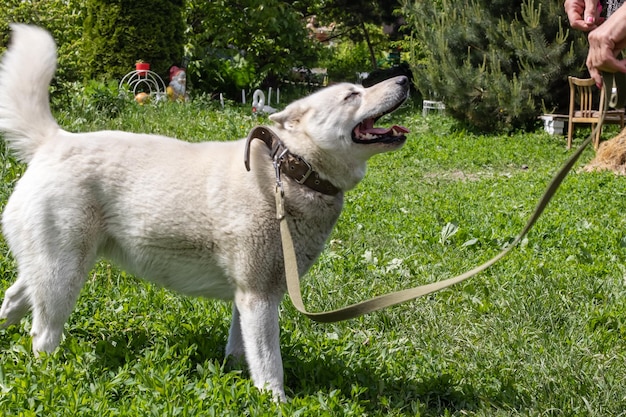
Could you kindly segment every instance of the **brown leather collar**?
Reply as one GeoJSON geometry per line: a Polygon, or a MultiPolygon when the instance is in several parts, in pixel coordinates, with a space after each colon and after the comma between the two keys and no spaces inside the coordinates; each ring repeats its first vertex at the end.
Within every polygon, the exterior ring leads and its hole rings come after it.
{"type": "Polygon", "coordinates": [[[244,162],[247,170],[250,171],[250,144],[252,140],[259,139],[263,141],[270,150],[270,155],[276,165],[277,163],[281,172],[298,183],[307,186],[313,190],[324,194],[333,196],[337,194],[341,191],[330,182],[319,177],[318,173],[314,171],[309,163],[300,157],[291,153],[272,130],[263,126],[257,126],[251,130],[247,138],[245,147],[244,162]]]}

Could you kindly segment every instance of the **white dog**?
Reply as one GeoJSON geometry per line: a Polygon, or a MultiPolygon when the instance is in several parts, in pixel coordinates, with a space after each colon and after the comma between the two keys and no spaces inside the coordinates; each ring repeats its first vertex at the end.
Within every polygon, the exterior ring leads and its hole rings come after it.
{"type": "Polygon", "coordinates": [[[246,359],[255,387],[270,389],[278,399],[285,400],[279,340],[278,307],[286,288],[279,230],[274,197],[276,174],[272,161],[281,162],[286,211],[294,239],[300,273],[304,274],[318,257],[342,209],[343,192],[352,188],[364,177],[367,159],[378,153],[399,149],[404,144],[407,131],[404,127],[376,128],[373,123],[381,116],[396,109],[408,95],[409,80],[400,76],[366,89],[358,85],[337,84],[293,103],[284,110],[271,116],[278,141],[251,141],[247,150],[246,141],[191,143],[160,136],[112,131],[73,134],[60,128],[51,114],[48,101],[48,86],[56,66],[55,42],[47,32],[36,27],[13,24],[13,39],[0,67],[0,128],[9,147],[28,167],[8,201],[2,218],[3,232],[18,265],[18,280],[6,291],[0,314],[5,326],[16,323],[31,310],[33,351],[52,351],[59,345],[64,327],[90,269],[100,256],[111,260],[133,274],[184,294],[233,300],[233,317],[225,354],[246,359]],[[243,156],[249,151],[250,172],[245,169],[243,156]]]}

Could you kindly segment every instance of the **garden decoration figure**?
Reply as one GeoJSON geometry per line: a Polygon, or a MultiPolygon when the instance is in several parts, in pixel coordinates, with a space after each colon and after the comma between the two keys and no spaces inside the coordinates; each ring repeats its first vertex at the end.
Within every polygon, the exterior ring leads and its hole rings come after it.
{"type": "Polygon", "coordinates": [[[172,66],[169,71],[170,75],[170,81],[166,91],[168,98],[172,101],[188,101],[189,98],[186,92],[186,71],[184,68],[180,68],[176,66],[172,66]]]}
{"type": "Polygon", "coordinates": [[[252,111],[255,115],[259,113],[270,114],[274,113],[278,110],[265,104],[265,96],[262,90],[256,89],[253,94],[252,111]]]}

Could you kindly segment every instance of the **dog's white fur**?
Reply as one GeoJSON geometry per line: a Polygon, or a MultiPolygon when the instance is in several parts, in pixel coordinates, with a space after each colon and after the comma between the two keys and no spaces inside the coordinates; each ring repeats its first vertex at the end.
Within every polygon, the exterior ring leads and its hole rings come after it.
{"type": "MultiPolygon", "coordinates": [[[[7,289],[0,313],[6,327],[17,322],[31,309],[33,351],[53,351],[60,343],[62,331],[91,267],[100,256],[111,260],[133,274],[184,294],[234,300],[232,324],[225,353],[246,359],[255,386],[272,390],[278,398],[285,399],[279,341],[278,307],[285,290],[282,252],[274,198],[275,176],[267,147],[259,140],[252,142],[251,173],[244,170],[244,141],[191,143],[160,136],[112,131],[73,134],[60,128],[51,114],[48,101],[48,86],[56,66],[55,42],[46,31],[31,26],[13,25],[12,43],[0,66],[0,127],[9,146],[28,167],[6,205],[2,220],[4,234],[18,265],[18,280],[7,289]]],[[[302,156],[326,179],[343,191],[336,196],[323,195],[284,177],[287,212],[297,251],[300,274],[305,273],[320,253],[342,207],[343,192],[354,187],[364,176],[367,159],[375,154],[399,148],[403,142],[362,144],[351,141],[351,131],[363,120],[394,108],[407,96],[407,79],[401,76],[367,89],[357,85],[339,83],[293,103],[272,117],[274,129],[292,153],[302,156]]]]}

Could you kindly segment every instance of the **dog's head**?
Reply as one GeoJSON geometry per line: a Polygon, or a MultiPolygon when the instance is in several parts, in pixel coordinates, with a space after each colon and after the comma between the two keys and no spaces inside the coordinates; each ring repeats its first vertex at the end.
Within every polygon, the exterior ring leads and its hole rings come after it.
{"type": "Polygon", "coordinates": [[[409,89],[408,77],[400,76],[382,82],[368,88],[347,83],[333,85],[292,103],[282,111],[271,115],[270,119],[278,125],[283,140],[289,149],[307,159],[329,180],[335,182],[342,190],[354,187],[363,176],[367,159],[376,154],[399,149],[405,143],[408,130],[402,126],[376,127],[376,122],[383,116],[396,110],[407,98],[409,89]],[[343,171],[337,165],[347,167],[343,171]]]}

